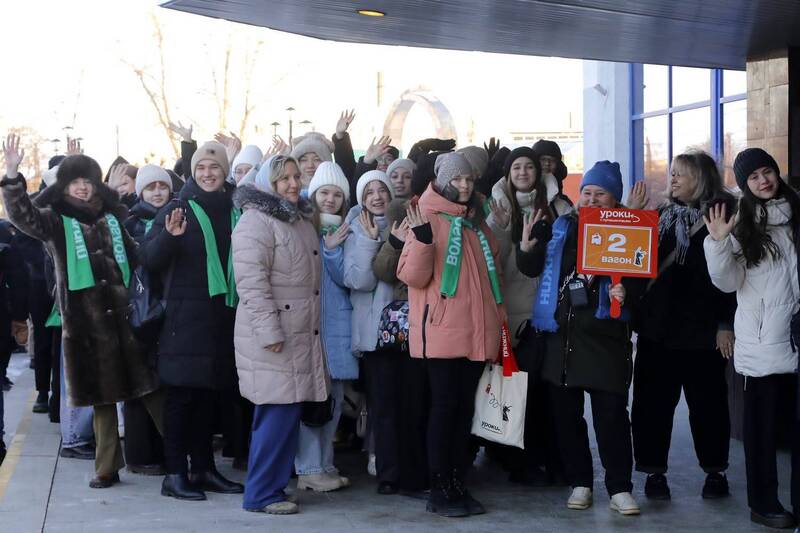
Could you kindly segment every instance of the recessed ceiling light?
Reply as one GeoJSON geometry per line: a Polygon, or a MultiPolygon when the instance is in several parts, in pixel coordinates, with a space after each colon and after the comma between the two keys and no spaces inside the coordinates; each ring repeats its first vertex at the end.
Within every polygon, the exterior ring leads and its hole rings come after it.
{"type": "Polygon", "coordinates": [[[373,17],[383,17],[387,14],[386,13],[381,11],[376,10],[362,9],[363,10],[358,10],[357,13],[364,16],[373,17]]]}

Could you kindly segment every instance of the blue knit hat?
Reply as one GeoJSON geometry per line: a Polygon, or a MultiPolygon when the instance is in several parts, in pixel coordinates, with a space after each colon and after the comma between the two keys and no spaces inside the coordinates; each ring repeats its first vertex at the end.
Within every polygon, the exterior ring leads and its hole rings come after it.
{"type": "Polygon", "coordinates": [[[580,187],[581,191],[586,185],[593,185],[601,187],[613,195],[618,202],[622,202],[623,186],[619,163],[605,160],[598,162],[584,174],[580,187]]]}

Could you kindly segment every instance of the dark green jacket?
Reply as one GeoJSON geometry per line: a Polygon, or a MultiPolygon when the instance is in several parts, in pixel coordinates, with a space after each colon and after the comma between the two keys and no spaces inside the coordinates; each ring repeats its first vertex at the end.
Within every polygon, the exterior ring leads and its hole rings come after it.
{"type": "MultiPolygon", "coordinates": [[[[598,306],[599,280],[595,276],[588,288],[589,305],[579,308],[572,307],[566,294],[560,296],[555,318],[559,326],[557,332],[545,334],[546,347],[542,365],[542,378],[553,384],[576,388],[599,390],[618,393],[627,393],[633,369],[632,360],[631,328],[629,322],[610,319],[601,320],[594,317],[598,306]]],[[[538,277],[543,269],[547,243],[538,243],[528,254],[517,249],[517,264],[520,271],[528,277],[538,277]]],[[[577,260],[577,216],[564,246],[558,285],[562,287],[567,276],[573,274],[577,260]]],[[[626,302],[637,301],[647,284],[647,279],[623,278],[623,284],[626,290],[626,302]]],[[[630,311],[630,305],[624,307],[630,311]]]]}

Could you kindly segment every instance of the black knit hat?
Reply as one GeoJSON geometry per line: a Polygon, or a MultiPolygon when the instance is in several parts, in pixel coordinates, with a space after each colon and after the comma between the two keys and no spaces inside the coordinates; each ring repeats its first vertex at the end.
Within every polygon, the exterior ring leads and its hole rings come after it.
{"type": "Polygon", "coordinates": [[[544,156],[550,156],[560,160],[563,158],[562,153],[558,144],[553,141],[542,139],[534,144],[532,148],[536,153],[539,157],[544,156]]]}
{"type": "Polygon", "coordinates": [[[780,171],[777,163],[771,155],[762,149],[758,148],[749,148],[740,152],[736,157],[733,167],[737,184],[741,190],[745,190],[748,177],[757,170],[763,167],[768,167],[773,169],[778,176],[780,176],[780,171]]]}
{"type": "Polygon", "coordinates": [[[503,171],[504,169],[504,176],[508,178],[512,164],[517,159],[521,157],[527,157],[533,162],[538,176],[541,176],[541,167],[538,156],[541,155],[536,153],[533,149],[526,146],[522,146],[515,149],[510,152],[505,161],[503,171]]]}

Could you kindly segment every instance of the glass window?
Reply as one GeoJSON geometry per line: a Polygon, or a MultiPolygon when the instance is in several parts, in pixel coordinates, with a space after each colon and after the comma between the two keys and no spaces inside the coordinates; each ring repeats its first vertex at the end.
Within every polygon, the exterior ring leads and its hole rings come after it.
{"type": "Polygon", "coordinates": [[[701,108],[685,111],[673,114],[673,127],[672,131],[673,137],[673,148],[672,153],[676,155],[691,150],[702,150],[711,154],[711,140],[710,107],[701,108]]]}
{"type": "Polygon", "coordinates": [[[739,152],[746,148],[747,142],[747,100],[741,100],[723,105],[723,167],[725,184],[730,187],[736,187],[735,176],[732,168],[734,159],[739,152]]]}
{"type": "Polygon", "coordinates": [[[711,86],[711,70],[707,69],[682,67],[672,67],[672,106],[677,106],[710,100],[711,86]]]}
{"type": "Polygon", "coordinates": [[[668,67],[657,65],[643,65],[643,81],[644,85],[643,96],[643,111],[648,112],[665,109],[669,107],[668,94],[668,67]]]}
{"type": "Polygon", "coordinates": [[[665,198],[668,163],[668,115],[646,118],[643,122],[644,178],[647,184],[649,196],[649,203],[647,208],[655,208],[661,204],[665,198]]]}
{"type": "Polygon", "coordinates": [[[725,70],[723,73],[723,96],[729,96],[743,94],[747,92],[746,71],[741,71],[725,70]]]}

